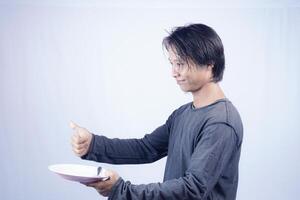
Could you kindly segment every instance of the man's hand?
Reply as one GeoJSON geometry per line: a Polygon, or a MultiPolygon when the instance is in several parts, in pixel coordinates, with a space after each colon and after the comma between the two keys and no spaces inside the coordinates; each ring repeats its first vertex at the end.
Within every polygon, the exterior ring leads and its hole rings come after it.
{"type": "Polygon", "coordinates": [[[71,139],[71,141],[72,149],[75,154],[80,157],[84,155],[88,152],[92,138],[92,134],[86,129],[77,125],[76,123],[70,122],[70,126],[74,131],[74,133],[71,139]]]}
{"type": "Polygon", "coordinates": [[[106,170],[104,175],[109,177],[109,179],[105,181],[100,181],[92,183],[84,184],[85,185],[89,187],[91,187],[95,188],[98,192],[100,194],[105,197],[109,196],[110,193],[112,188],[119,178],[120,178],[118,174],[115,172],[111,170],[106,170]]]}

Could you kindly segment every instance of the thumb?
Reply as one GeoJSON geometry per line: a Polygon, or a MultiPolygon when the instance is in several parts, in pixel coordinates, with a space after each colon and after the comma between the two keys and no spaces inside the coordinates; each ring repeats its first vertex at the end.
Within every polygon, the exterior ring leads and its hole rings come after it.
{"type": "Polygon", "coordinates": [[[88,136],[87,135],[88,132],[85,128],[81,127],[75,123],[71,121],[70,123],[70,127],[74,130],[79,137],[84,139],[88,136]]]}
{"type": "Polygon", "coordinates": [[[70,128],[74,130],[78,129],[79,128],[80,128],[77,124],[71,121],[69,124],[70,128]]]}

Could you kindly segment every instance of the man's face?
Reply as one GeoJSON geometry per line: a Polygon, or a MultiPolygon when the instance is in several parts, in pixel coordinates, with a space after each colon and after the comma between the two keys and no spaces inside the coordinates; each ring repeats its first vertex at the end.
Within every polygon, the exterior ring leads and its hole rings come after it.
{"type": "Polygon", "coordinates": [[[204,65],[200,67],[190,60],[188,63],[181,59],[175,51],[171,49],[170,48],[168,52],[169,54],[169,60],[172,66],[172,76],[176,79],[177,83],[184,92],[190,92],[194,93],[198,91],[202,88],[202,86],[211,81],[212,75],[212,66],[210,66],[204,65]]]}

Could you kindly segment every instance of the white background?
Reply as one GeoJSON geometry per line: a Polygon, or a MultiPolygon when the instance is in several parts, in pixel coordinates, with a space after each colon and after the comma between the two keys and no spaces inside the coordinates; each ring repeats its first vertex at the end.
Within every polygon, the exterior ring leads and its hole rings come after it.
{"type": "MultiPolygon", "coordinates": [[[[122,138],[142,137],[163,123],[175,108],[192,100],[190,94],[183,93],[171,77],[171,69],[161,45],[162,40],[173,27],[191,23],[204,23],[214,28],[222,39],[225,48],[226,64],[224,79],[221,84],[227,96],[239,110],[244,124],[244,140],[240,165],[240,181],[237,200],[295,199],[299,196],[300,174],[300,133],[299,129],[300,109],[299,103],[300,91],[300,4],[296,1],[232,1],[220,3],[216,1],[139,1],[83,1],[75,0],[17,1],[1,0],[0,5],[0,148],[1,155],[0,168],[0,194],[2,200],[102,199],[95,191],[82,185],[64,180],[48,171],[47,166],[56,163],[73,163],[99,165],[94,162],[80,160],[71,152],[70,139],[72,132],[68,126],[69,121],[73,120],[96,134],[122,138]]],[[[124,179],[136,184],[162,181],[165,158],[155,163],[144,165],[125,165],[119,166],[100,164],[117,171],[124,179]]]]}

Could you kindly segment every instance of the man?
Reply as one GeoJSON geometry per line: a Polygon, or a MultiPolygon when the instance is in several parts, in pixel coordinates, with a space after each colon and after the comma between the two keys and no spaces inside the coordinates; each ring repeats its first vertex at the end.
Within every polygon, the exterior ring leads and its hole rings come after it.
{"type": "Polygon", "coordinates": [[[163,44],[169,54],[169,60],[172,66],[172,76],[176,79],[177,83],[184,92],[191,92],[193,96],[193,101],[180,107],[171,114],[166,122],[151,133],[146,135],[141,139],[110,139],[104,136],[94,135],[84,128],[80,127],[72,122],[71,127],[76,131],[72,138],[72,144],[75,154],[85,159],[114,164],[130,164],[151,163],[168,155],[163,182],[139,185],[135,185],[124,181],[116,172],[108,171],[109,180],[93,183],[87,185],[95,188],[99,193],[112,199],[132,199],[139,200],[162,199],[170,200],[175,199],[181,200],[185,199],[190,200],[196,199],[211,200],[235,200],[238,183],[238,165],[240,156],[243,132],[242,122],[236,109],[226,97],[218,84],[222,79],[225,63],[223,46],[220,38],[213,29],[203,24],[192,24],[190,25],[176,28],[163,40],[163,44]]]}

